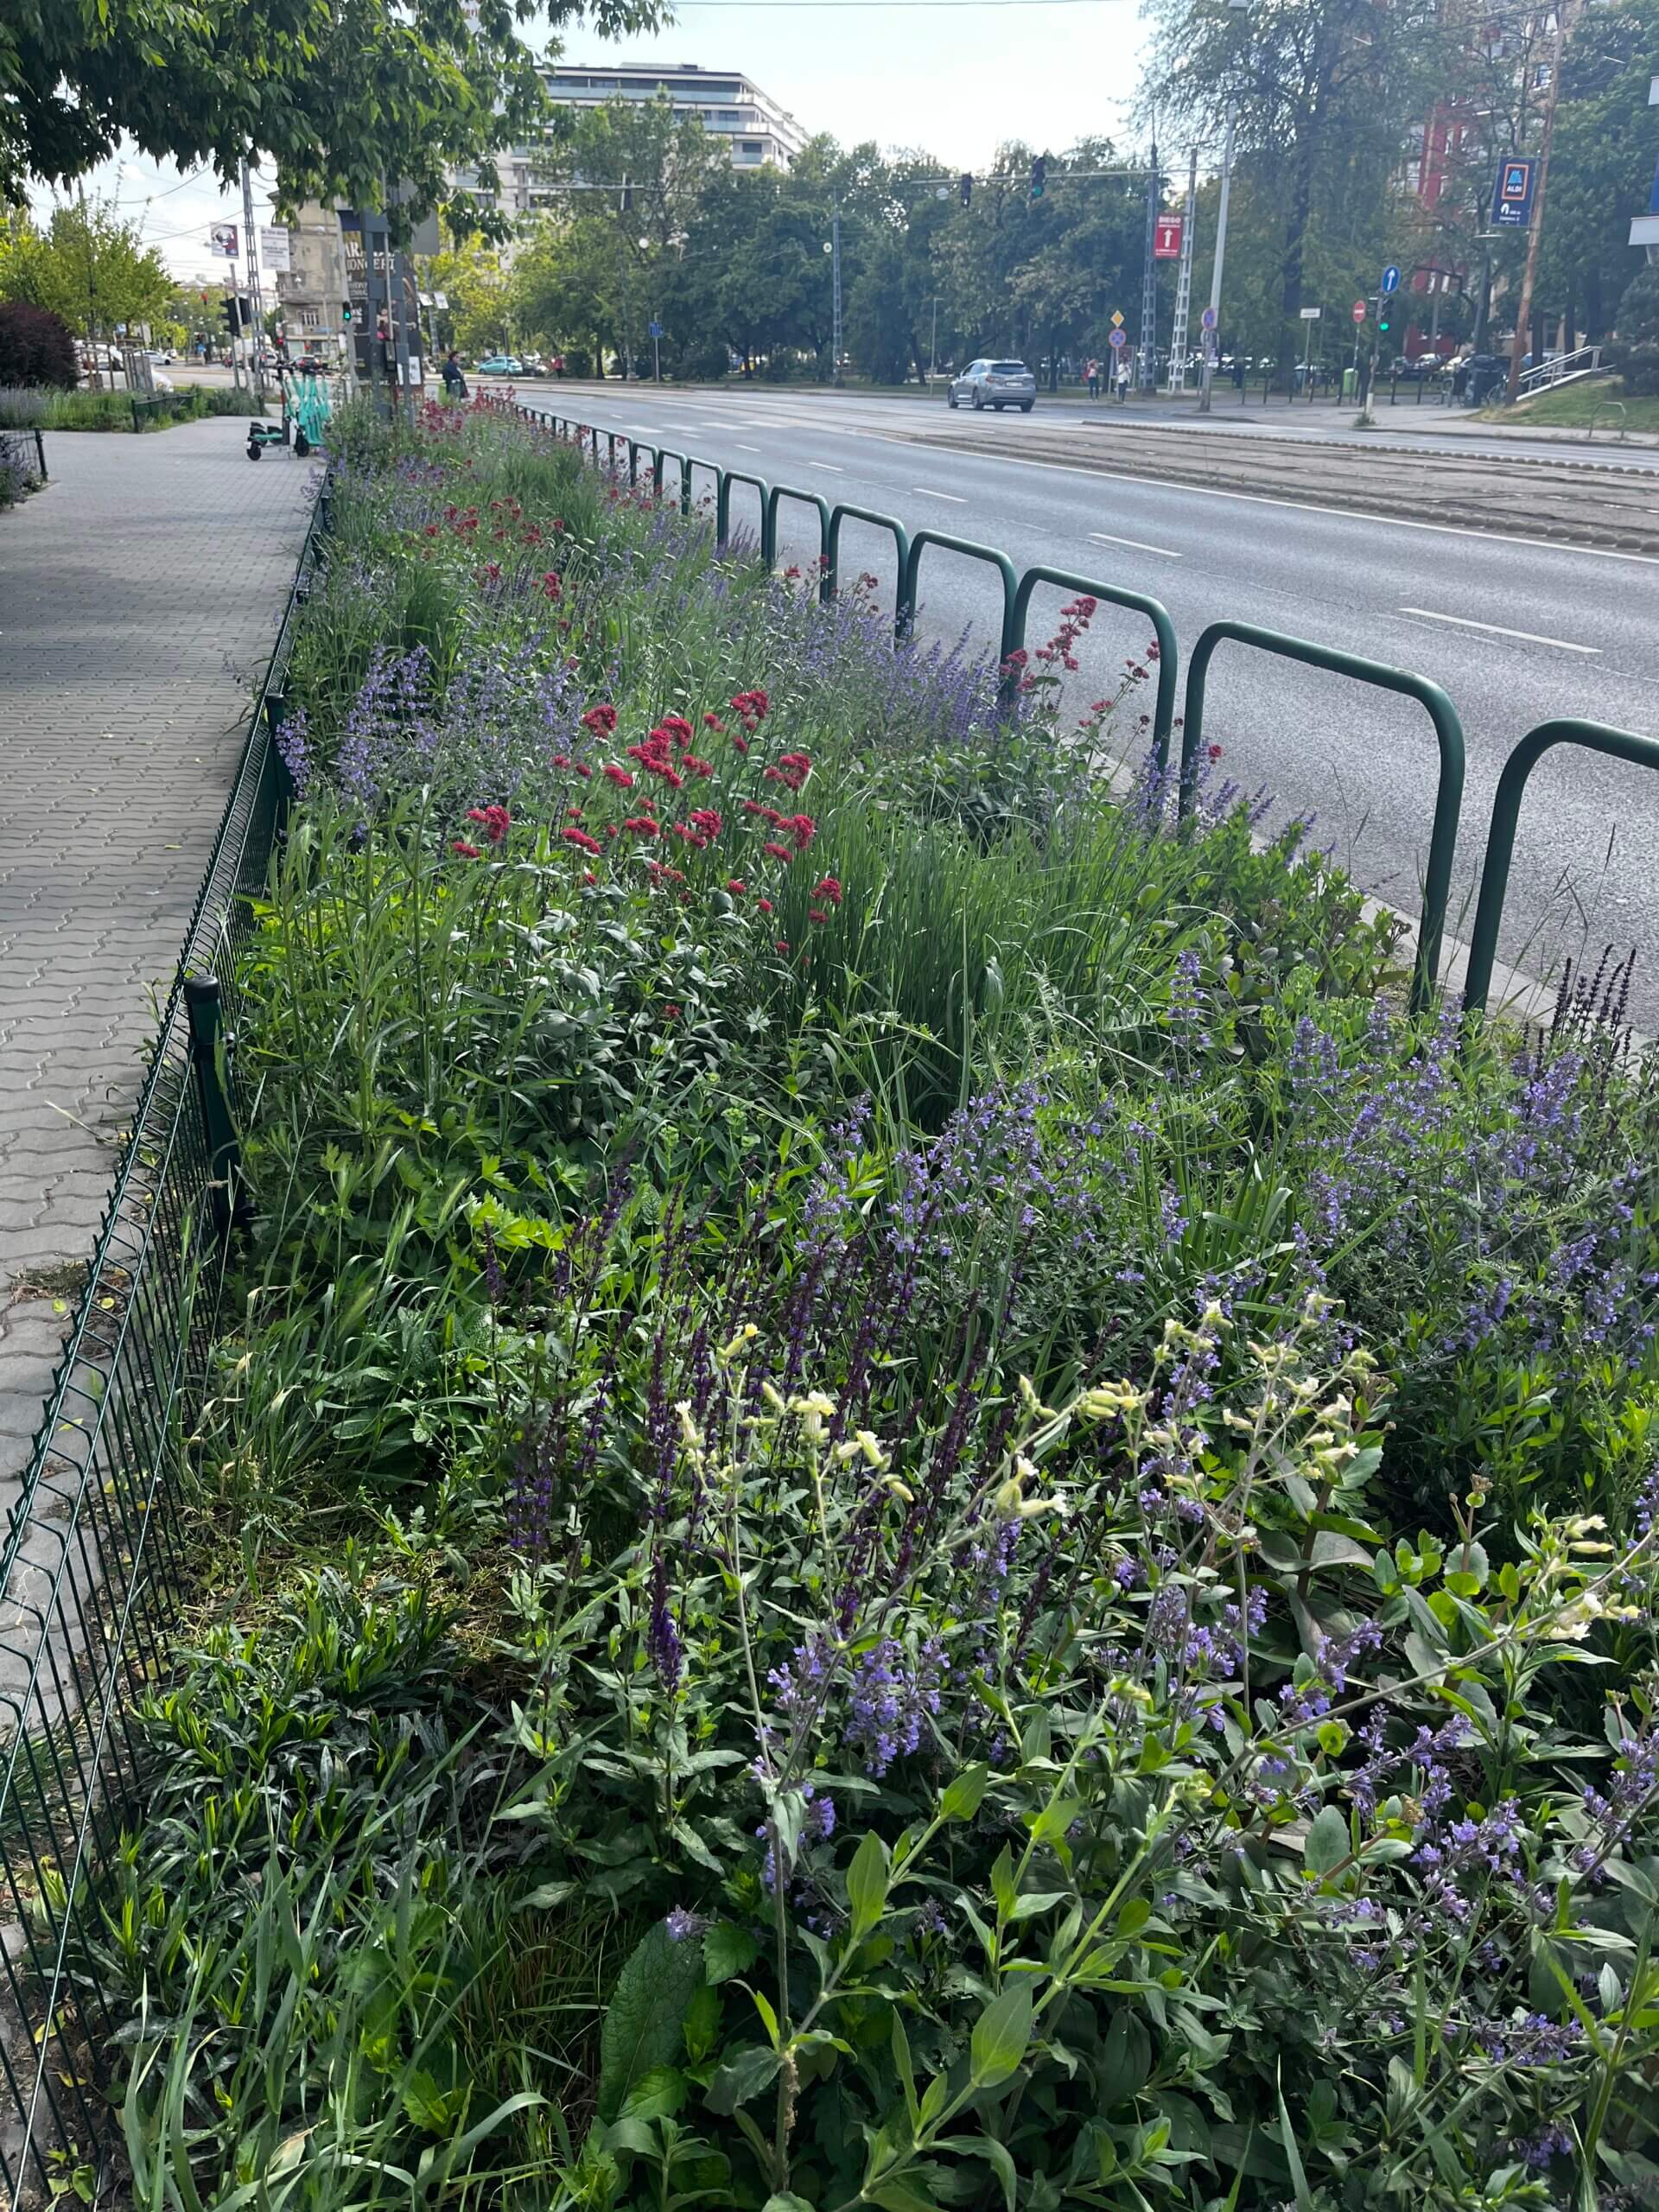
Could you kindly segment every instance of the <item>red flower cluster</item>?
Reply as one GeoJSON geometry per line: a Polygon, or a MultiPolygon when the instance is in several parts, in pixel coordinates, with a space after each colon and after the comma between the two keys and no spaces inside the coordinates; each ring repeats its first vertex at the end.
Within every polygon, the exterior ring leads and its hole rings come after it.
{"type": "Polygon", "coordinates": [[[623,788],[632,788],[636,779],[631,772],[616,764],[611,763],[604,765],[601,772],[605,778],[623,788]]]}
{"type": "Polygon", "coordinates": [[[556,604],[562,597],[562,581],[557,570],[549,570],[543,576],[543,589],[545,596],[552,602],[556,604]]]}
{"type": "Polygon", "coordinates": [[[660,824],[648,814],[626,817],[621,826],[626,830],[644,836],[653,837],[659,834],[660,824]]]}
{"type": "Polygon", "coordinates": [[[753,734],[769,710],[769,694],[765,689],[757,687],[735,695],[730,702],[731,708],[743,721],[749,734],[753,734]]]}
{"type": "Polygon", "coordinates": [[[451,850],[460,856],[470,859],[481,857],[480,849],[465,841],[458,839],[452,841],[451,850]]]}
{"type": "Polygon", "coordinates": [[[607,737],[614,733],[618,721],[617,709],[610,702],[599,702],[586,711],[582,717],[582,725],[593,734],[607,737]]]}
{"type": "Polygon", "coordinates": [[[592,855],[597,855],[602,850],[600,843],[585,831],[573,828],[567,828],[562,832],[565,841],[592,855]]]}
{"type": "Polygon", "coordinates": [[[766,780],[781,784],[797,793],[803,788],[811,772],[811,763],[809,756],[800,751],[780,754],[776,764],[765,769],[766,780]]]}
{"type": "Polygon", "coordinates": [[[838,906],[842,902],[843,888],[839,880],[833,876],[826,875],[813,888],[812,897],[823,899],[832,906],[838,906]]]}
{"type": "Polygon", "coordinates": [[[504,805],[492,804],[483,808],[468,810],[467,819],[484,828],[491,843],[499,845],[504,838],[512,819],[509,810],[504,805]]]}

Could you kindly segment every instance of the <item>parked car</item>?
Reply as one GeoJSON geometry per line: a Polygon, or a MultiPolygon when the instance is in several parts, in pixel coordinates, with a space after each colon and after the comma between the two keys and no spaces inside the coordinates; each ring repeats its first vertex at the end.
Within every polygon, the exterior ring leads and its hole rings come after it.
{"type": "Polygon", "coordinates": [[[485,359],[476,365],[476,374],[490,376],[518,377],[525,373],[524,362],[517,357],[498,354],[485,359]]]}
{"type": "Polygon", "coordinates": [[[1016,405],[1024,412],[1033,411],[1037,386],[1032,372],[1020,360],[976,359],[950,382],[947,389],[948,406],[956,410],[964,400],[978,411],[989,405],[1000,412],[1007,405],[1016,405]]]}

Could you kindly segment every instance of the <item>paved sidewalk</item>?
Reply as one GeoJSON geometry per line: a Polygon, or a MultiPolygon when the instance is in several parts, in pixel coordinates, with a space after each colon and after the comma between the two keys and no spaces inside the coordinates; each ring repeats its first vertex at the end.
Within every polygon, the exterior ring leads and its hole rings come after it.
{"type": "Polygon", "coordinates": [[[308,515],[306,491],[315,472],[280,448],[250,464],[243,421],[220,417],[143,435],[48,434],[48,488],[0,517],[0,1526],[17,1492],[78,1278],[101,1217],[153,1027],[155,997],[168,989],[238,755],[254,676],[269,652],[308,515]]]}

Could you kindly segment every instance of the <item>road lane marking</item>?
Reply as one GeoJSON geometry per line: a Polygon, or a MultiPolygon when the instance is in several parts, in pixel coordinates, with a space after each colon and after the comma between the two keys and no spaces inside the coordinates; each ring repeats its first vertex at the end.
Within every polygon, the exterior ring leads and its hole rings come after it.
{"type": "Polygon", "coordinates": [[[807,465],[831,473],[842,474],[847,473],[842,466],[813,461],[807,465]]]}
{"type": "Polygon", "coordinates": [[[1399,611],[1405,614],[1519,640],[1537,643],[1581,655],[1599,656],[1601,649],[1538,633],[1534,633],[1467,618],[1462,618],[1416,607],[1402,606],[1399,611]]]}
{"type": "MultiPolygon", "coordinates": [[[[1659,556],[1408,518],[1363,510],[1333,507],[1268,495],[1248,493],[1171,479],[1147,477],[1127,472],[1095,469],[985,450],[961,448],[968,459],[1097,480],[1139,484],[1162,490],[1237,500],[1350,521],[1365,521],[1529,549],[1581,555],[1659,567],[1659,556]]],[[[874,431],[836,435],[861,435],[868,442],[886,442],[915,448],[918,440],[874,431]]]]}
{"type": "Polygon", "coordinates": [[[1090,535],[1094,541],[1128,547],[1173,558],[1184,557],[1180,552],[1142,542],[1104,533],[1093,532],[1090,535]]]}
{"type": "Polygon", "coordinates": [[[912,486],[912,495],[926,496],[956,504],[969,504],[968,498],[921,486],[912,486]]]}
{"type": "Polygon", "coordinates": [[[758,454],[761,452],[761,448],[739,442],[734,442],[735,449],[753,454],[758,454]]]}

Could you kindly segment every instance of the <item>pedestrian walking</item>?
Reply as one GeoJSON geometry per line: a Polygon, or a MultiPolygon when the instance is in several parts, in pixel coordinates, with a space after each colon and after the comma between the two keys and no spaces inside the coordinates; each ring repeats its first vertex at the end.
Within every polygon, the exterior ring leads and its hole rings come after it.
{"type": "Polygon", "coordinates": [[[454,350],[452,346],[442,361],[441,372],[447,397],[452,400],[461,401],[468,398],[468,390],[454,350]]]}
{"type": "Polygon", "coordinates": [[[1086,378],[1088,395],[1091,401],[1100,397],[1101,376],[1099,359],[1090,358],[1086,365],[1086,378]]]}

